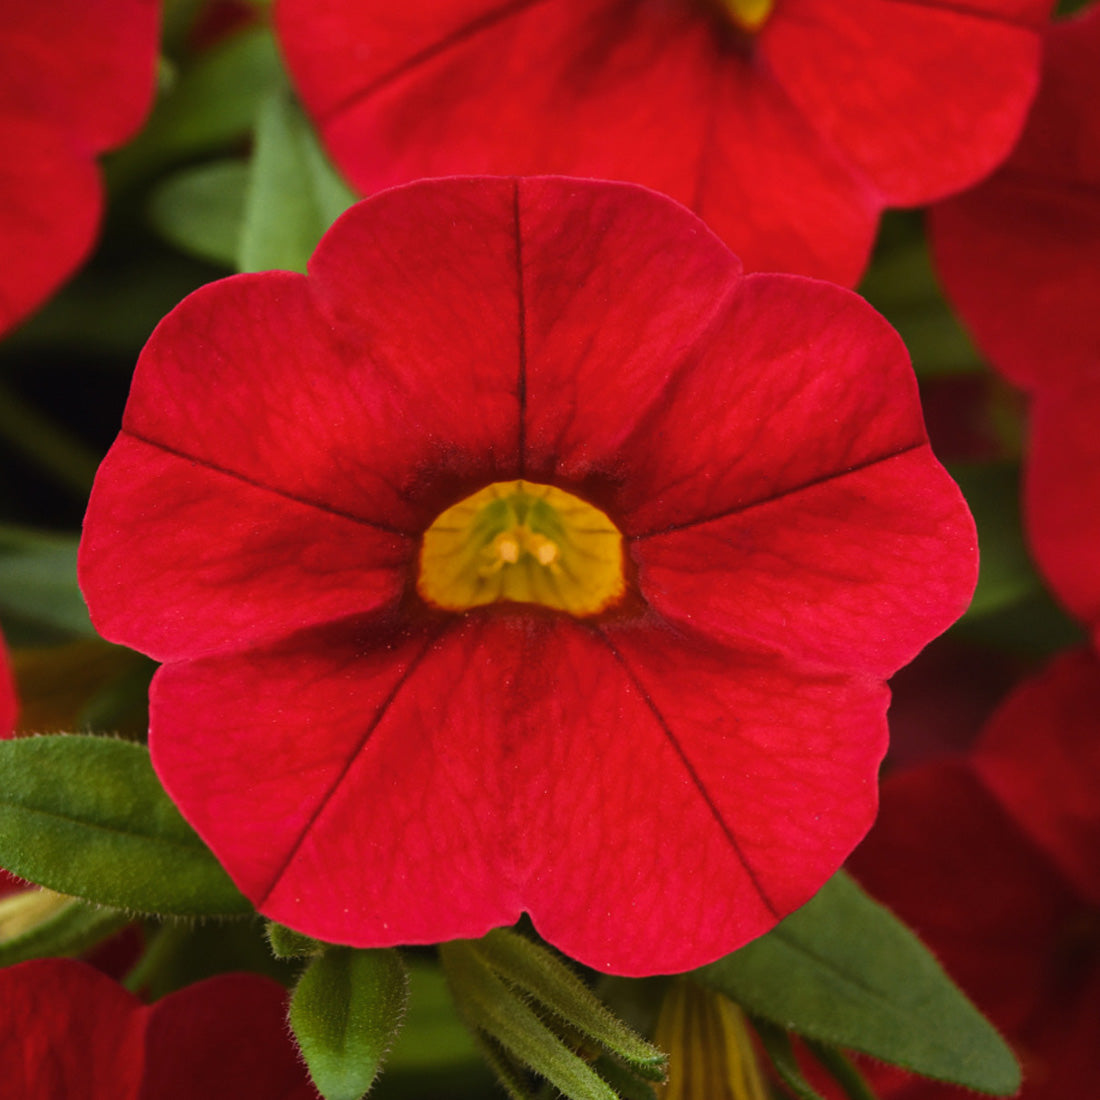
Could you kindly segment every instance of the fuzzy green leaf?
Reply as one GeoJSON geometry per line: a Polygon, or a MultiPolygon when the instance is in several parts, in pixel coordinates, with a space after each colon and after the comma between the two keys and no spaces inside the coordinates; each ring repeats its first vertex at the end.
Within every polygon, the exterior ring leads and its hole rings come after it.
{"type": "Polygon", "coordinates": [[[357,1100],[369,1090],[403,1021],[408,999],[408,976],[399,954],[393,950],[362,950],[338,947],[326,951],[309,963],[292,996],[289,1020],[314,1082],[325,1100],[357,1100]]]}
{"type": "Polygon", "coordinates": [[[252,912],[252,908],[167,796],[153,770],[147,750],[142,745],[101,737],[57,734],[0,742],[0,866],[48,888],[104,905],[150,914],[225,915],[252,912]]]}
{"type": "Polygon", "coordinates": [[[809,903],[779,924],[773,931],[723,959],[696,972],[698,978],[725,993],[751,1013],[820,1042],[856,1050],[918,1073],[997,1095],[1010,1095],[1018,1089],[1021,1075],[1014,1056],[1001,1037],[953,983],[913,933],[865,893],[846,875],[840,872],[809,903]]]}

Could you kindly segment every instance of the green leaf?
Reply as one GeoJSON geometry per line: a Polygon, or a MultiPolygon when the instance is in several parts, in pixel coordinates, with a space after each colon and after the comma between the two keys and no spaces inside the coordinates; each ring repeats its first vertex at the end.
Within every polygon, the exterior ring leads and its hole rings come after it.
{"type": "Polygon", "coordinates": [[[77,581],[76,562],[79,537],[47,533],[10,525],[1,525],[0,530],[0,614],[27,626],[40,628],[51,634],[73,637],[95,636],[77,581]]]}
{"type": "Polygon", "coordinates": [[[250,169],[243,160],[227,159],[180,170],[159,184],[151,195],[148,212],[152,225],[168,242],[193,255],[232,268],[236,266],[245,205],[245,193],[250,169]]]}
{"type": "Polygon", "coordinates": [[[113,192],[151,174],[172,161],[199,154],[209,154],[221,150],[250,133],[260,107],[270,89],[284,80],[277,48],[267,26],[238,32],[201,53],[183,72],[157,104],[149,120],[137,138],[108,159],[106,170],[109,185],[113,192]]]}
{"type": "Polygon", "coordinates": [[[821,1096],[806,1080],[792,1048],[789,1035],[784,1029],[763,1019],[754,1019],[753,1024],[770,1062],[786,1087],[800,1100],[824,1100],[821,1096]]]}
{"type": "Polygon", "coordinates": [[[267,97],[259,117],[240,240],[238,267],[244,272],[277,269],[303,272],[317,242],[334,220],[356,199],[326,160],[304,115],[287,93],[279,89],[267,97]]]}
{"type": "Polygon", "coordinates": [[[32,959],[50,956],[73,956],[83,953],[125,926],[133,918],[119,910],[97,907],[47,890],[29,889],[0,899],[0,968],[32,959]]]}
{"type": "Polygon", "coordinates": [[[308,966],[293,993],[290,1008],[290,1023],[315,1084],[326,1100],[357,1100],[368,1091],[404,1019],[408,997],[408,975],[396,950],[360,950],[336,946],[313,960],[308,966]]]}
{"type": "Polygon", "coordinates": [[[1020,1086],[1020,1071],[1013,1054],[995,1030],[957,988],[917,937],[842,872],[827,883],[816,897],[766,935],[729,956],[696,972],[698,978],[728,995],[750,1013],[820,1042],[856,1050],[924,1075],[993,1094],[1010,1095],[1020,1086]]]}
{"type": "Polygon", "coordinates": [[[839,1050],[828,1045],[808,1040],[807,1045],[821,1064],[840,1086],[848,1100],[876,1100],[876,1097],[860,1073],[848,1058],[839,1050]]]}
{"type": "Polygon", "coordinates": [[[100,904],[151,914],[224,915],[252,912],[252,908],[164,792],[152,768],[147,750],[142,745],[95,736],[60,735],[25,738],[0,742],[0,865],[31,881],[100,904]]]}

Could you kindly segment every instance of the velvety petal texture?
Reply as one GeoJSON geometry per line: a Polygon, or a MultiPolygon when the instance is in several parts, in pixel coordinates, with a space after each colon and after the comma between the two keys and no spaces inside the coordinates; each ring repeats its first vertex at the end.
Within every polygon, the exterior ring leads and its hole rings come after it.
{"type": "Polygon", "coordinates": [[[164,320],[142,354],[121,433],[93,488],[80,557],[81,582],[100,631],[165,659],[152,687],[151,757],[169,793],[263,914],[322,939],[366,947],[476,936],[528,913],[546,939],[592,967],[631,975],[686,969],[720,956],[766,930],[819,889],[871,824],[886,736],[884,679],[964,609],[976,580],[976,537],[962,498],[929,452],[905,348],[877,314],[848,290],[792,276],[742,276],[739,261],[686,209],[638,186],[552,178],[421,181],[352,207],[319,244],[307,275],[239,276],[200,290],[164,320]],[[580,618],[536,604],[504,601],[451,612],[427,603],[417,589],[421,538],[442,512],[488,486],[513,479],[554,487],[602,510],[623,535],[624,598],[580,618]]]}
{"type": "Polygon", "coordinates": [[[1005,158],[1017,136],[1036,84],[1040,30],[1051,0],[992,0],[963,4],[882,0],[783,0],[753,36],[736,29],[712,0],[593,0],[413,0],[396,10],[383,0],[278,0],[274,19],[289,68],[334,157],[355,184],[368,193],[412,179],[466,172],[554,172],[637,181],[690,205],[755,270],[789,270],[853,285],[863,270],[882,208],[924,203],[974,183],[1005,158]]]}
{"type": "MultiPolygon", "coordinates": [[[[1021,1100],[1052,1100],[1091,1093],[1100,1065],[1094,1030],[1100,999],[1100,917],[1096,891],[1100,816],[1100,665],[1091,653],[1080,651],[1063,654],[1037,676],[1023,683],[996,712],[971,755],[944,759],[891,777],[884,783],[880,816],[868,839],[854,853],[850,865],[865,886],[918,932],[964,989],[1003,1032],[1019,1054],[1025,1076],[1021,1100]]],[[[884,1096],[905,1100],[971,1095],[963,1091],[911,1078],[881,1089],[884,1096]]]]}
{"type": "Polygon", "coordinates": [[[99,219],[102,196],[95,156],[124,142],[140,125],[152,100],[159,31],[159,0],[52,0],[44,4],[0,0],[0,143],[6,152],[0,165],[0,334],[24,318],[68,277],[90,251],[99,219]]]}
{"type": "Polygon", "coordinates": [[[250,974],[224,974],[181,990],[147,1006],[113,980],[87,964],[69,959],[41,959],[0,970],[0,1074],[10,1095],[25,1100],[194,1100],[206,1096],[232,1096],[241,1100],[316,1100],[317,1094],[298,1059],[285,1025],[285,991],[271,980],[250,974]]]}

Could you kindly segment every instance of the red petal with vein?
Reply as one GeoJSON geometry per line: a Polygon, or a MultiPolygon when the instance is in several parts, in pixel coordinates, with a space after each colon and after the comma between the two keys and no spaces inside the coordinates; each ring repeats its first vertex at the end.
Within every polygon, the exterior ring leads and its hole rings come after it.
{"type": "Polygon", "coordinates": [[[88,510],[89,534],[83,541],[80,556],[81,584],[99,594],[93,619],[103,635],[121,639],[161,661],[242,647],[335,618],[363,615],[393,607],[403,594],[417,549],[415,541],[256,484],[123,433],[103,462],[88,510]],[[130,545],[124,533],[139,525],[143,531],[138,546],[130,545]]]}
{"type": "Polygon", "coordinates": [[[1009,3],[988,3],[986,11],[970,14],[965,6],[854,0],[838,5],[831,0],[802,0],[795,18],[795,4],[790,5],[791,19],[781,18],[783,7],[766,26],[760,46],[776,79],[818,133],[843,152],[850,164],[870,180],[886,205],[916,205],[971,185],[1006,158],[1018,137],[1037,82],[1039,43],[1034,20],[1016,22],[1009,3]]]}
{"type": "Polygon", "coordinates": [[[975,750],[975,766],[982,779],[1021,826],[1078,889],[1096,905],[1100,905],[1100,663],[1090,651],[1081,650],[1062,655],[1040,675],[1019,688],[994,717],[975,750]]]}
{"type": "Polygon", "coordinates": [[[839,473],[798,491],[734,511],[727,515],[632,541],[631,553],[639,569],[639,584],[655,611],[686,629],[701,631],[725,644],[756,646],[805,662],[887,677],[914,657],[933,635],[940,633],[964,611],[976,580],[976,535],[960,494],[925,446],[848,473],[839,473]]]}
{"type": "Polygon", "coordinates": [[[563,620],[510,614],[455,623],[444,632],[391,641],[388,653],[359,656],[353,635],[323,650],[303,642],[249,655],[178,666],[160,673],[154,698],[155,764],[197,828],[265,914],[311,934],[351,944],[426,942],[478,934],[527,912],[551,943],[591,966],[621,973],[689,969],[759,934],[811,895],[844,858],[874,817],[876,767],[885,746],[885,691],[878,683],[792,675],[773,663],[680,646],[658,627],[616,631],[612,640],[563,620]],[[301,737],[320,712],[328,726],[325,741],[301,737]],[[247,717],[240,713],[240,694],[254,700],[247,717]],[[247,760],[251,782],[242,786],[236,778],[247,760]],[[323,874],[325,891],[311,888],[323,874]]]}
{"type": "Polygon", "coordinates": [[[70,959],[42,959],[0,969],[0,1075],[10,1096],[30,1100],[137,1100],[143,1071],[145,1021],[139,1000],[94,967],[70,959]]]}
{"type": "Polygon", "coordinates": [[[865,264],[879,212],[885,205],[920,203],[976,181],[1008,152],[1035,88],[1038,33],[1050,0],[987,0],[973,6],[860,2],[856,12],[840,12],[823,0],[791,0],[777,7],[754,44],[731,41],[730,29],[700,0],[661,4],[602,2],[579,6],[567,0],[419,0],[396,11],[384,2],[279,0],[275,20],[288,65],[335,158],[367,193],[418,177],[470,172],[567,173],[638,181],[693,206],[752,268],[786,269],[853,283],[865,264]]]}
{"type": "Polygon", "coordinates": [[[0,332],[7,330],[38,306],[81,262],[91,247],[103,200],[94,155],[122,143],[139,127],[152,99],[160,17],[158,0],[56,0],[43,4],[0,0],[0,24],[5,28],[0,46],[0,140],[6,153],[0,177],[0,332]]]}
{"type": "Polygon", "coordinates": [[[984,185],[933,209],[931,221],[933,253],[944,286],[978,343],[996,367],[1017,384],[1031,389],[1095,374],[1100,353],[1100,312],[1096,308],[1100,254],[1100,117],[1093,107],[1100,97],[1100,9],[1094,7],[1078,18],[1054,25],[1046,37],[1043,75],[1040,91],[1019,146],[1003,168],[984,185]]]}
{"type": "Polygon", "coordinates": [[[139,1100],[198,1100],[203,1097],[231,1097],[235,1100],[317,1100],[318,1094],[308,1077],[286,1023],[286,990],[272,980],[253,974],[223,974],[179,990],[144,1009],[148,1015],[146,1069],[139,1100]]]}
{"type": "Polygon", "coordinates": [[[1083,379],[1079,384],[1038,390],[1029,405],[1029,449],[1024,482],[1025,528],[1034,557],[1051,588],[1070,610],[1090,628],[1100,643],[1100,500],[1100,436],[1096,431],[1100,418],[1100,369],[1094,378],[1083,379]]]}

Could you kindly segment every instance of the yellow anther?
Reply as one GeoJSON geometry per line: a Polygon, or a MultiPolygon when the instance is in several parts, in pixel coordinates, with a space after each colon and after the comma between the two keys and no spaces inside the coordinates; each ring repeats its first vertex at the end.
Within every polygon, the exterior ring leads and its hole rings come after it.
{"type": "Polygon", "coordinates": [[[498,601],[536,603],[579,616],[593,615],[617,602],[625,592],[621,534],[604,513],[575,496],[552,486],[517,481],[493,484],[445,510],[423,535],[417,589],[427,603],[445,610],[460,611],[498,601]]]}

